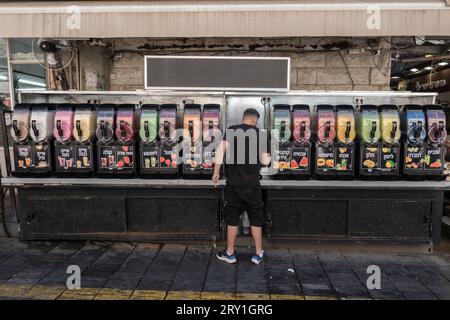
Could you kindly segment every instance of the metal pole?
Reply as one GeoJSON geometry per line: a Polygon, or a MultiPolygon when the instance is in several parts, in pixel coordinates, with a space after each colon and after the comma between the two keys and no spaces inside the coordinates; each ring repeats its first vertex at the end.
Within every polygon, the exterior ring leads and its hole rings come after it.
{"type": "MultiPolygon", "coordinates": [[[[6,176],[10,176],[11,172],[11,162],[9,150],[9,146],[7,130],[5,116],[6,107],[1,100],[0,105],[0,122],[2,141],[2,145],[4,154],[6,171],[6,176]]],[[[1,189],[1,205],[3,226],[5,234],[9,237],[11,236],[7,227],[6,223],[5,200],[5,191],[3,187],[1,189]]],[[[10,193],[11,199],[15,201],[14,189],[10,189],[10,193]]],[[[0,179],[0,187],[1,185],[1,177],[0,179]]]]}

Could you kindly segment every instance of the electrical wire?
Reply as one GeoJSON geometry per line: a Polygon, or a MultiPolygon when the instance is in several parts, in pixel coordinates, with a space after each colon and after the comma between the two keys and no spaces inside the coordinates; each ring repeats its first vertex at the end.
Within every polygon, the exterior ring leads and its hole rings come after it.
{"type": "Polygon", "coordinates": [[[355,83],[353,77],[351,75],[349,67],[346,61],[345,60],[343,55],[341,51],[338,51],[339,54],[346,68],[348,76],[352,84],[352,91],[353,91],[355,87],[355,83]]]}

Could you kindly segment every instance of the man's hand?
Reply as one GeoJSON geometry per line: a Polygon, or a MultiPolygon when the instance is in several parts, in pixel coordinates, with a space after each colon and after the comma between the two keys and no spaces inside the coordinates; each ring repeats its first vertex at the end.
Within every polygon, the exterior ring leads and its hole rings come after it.
{"type": "Polygon", "coordinates": [[[214,173],[212,177],[212,181],[215,187],[216,187],[220,179],[220,173],[214,173]]]}

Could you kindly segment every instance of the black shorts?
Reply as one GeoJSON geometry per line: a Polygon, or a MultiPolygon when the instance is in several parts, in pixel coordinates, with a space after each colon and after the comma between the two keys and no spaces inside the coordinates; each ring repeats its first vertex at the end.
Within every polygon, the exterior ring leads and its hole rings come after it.
{"type": "Polygon", "coordinates": [[[264,205],[262,197],[262,191],[260,186],[251,188],[241,188],[226,186],[224,193],[225,200],[224,213],[224,218],[227,225],[232,226],[239,226],[240,217],[244,210],[246,210],[250,221],[251,226],[263,227],[265,220],[263,207],[264,205]]]}

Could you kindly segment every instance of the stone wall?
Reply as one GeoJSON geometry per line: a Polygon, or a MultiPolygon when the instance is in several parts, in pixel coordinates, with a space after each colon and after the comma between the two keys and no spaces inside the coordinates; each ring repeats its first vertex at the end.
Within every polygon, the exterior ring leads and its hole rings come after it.
{"type": "Polygon", "coordinates": [[[283,56],[291,56],[291,90],[389,90],[390,72],[390,46],[388,40],[376,38],[272,38],[268,39],[246,38],[213,38],[167,39],[124,38],[111,40],[110,44],[114,56],[111,69],[111,90],[135,90],[144,88],[144,62],[143,55],[147,54],[178,55],[208,55],[283,56]]]}

